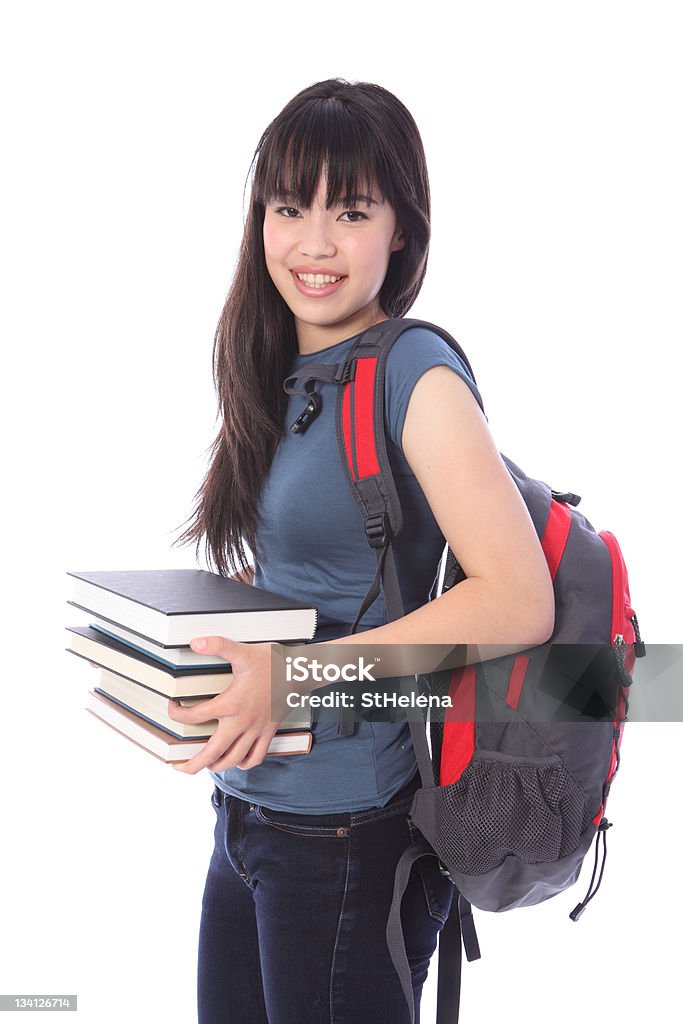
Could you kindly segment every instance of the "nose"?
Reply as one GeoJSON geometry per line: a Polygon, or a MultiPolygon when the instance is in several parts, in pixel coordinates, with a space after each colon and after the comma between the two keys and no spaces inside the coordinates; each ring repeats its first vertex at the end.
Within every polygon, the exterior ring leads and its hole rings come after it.
{"type": "Polygon", "coordinates": [[[325,211],[309,211],[302,222],[302,229],[299,241],[299,250],[301,254],[315,260],[332,257],[336,252],[336,247],[333,237],[333,231],[329,214],[325,211]]]}

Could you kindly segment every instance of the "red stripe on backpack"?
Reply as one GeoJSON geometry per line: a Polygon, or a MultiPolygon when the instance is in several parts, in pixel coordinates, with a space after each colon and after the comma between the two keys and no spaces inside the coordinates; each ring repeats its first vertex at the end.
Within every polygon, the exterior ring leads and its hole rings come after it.
{"type": "Polygon", "coordinates": [[[470,762],[475,748],[474,724],[476,700],[476,665],[466,665],[452,670],[448,694],[452,702],[451,707],[446,708],[440,764],[440,785],[445,786],[458,780],[470,762]]]}
{"type": "Polygon", "coordinates": [[[356,456],[359,479],[376,475],[380,472],[375,443],[374,416],[374,392],[377,357],[358,359],[354,388],[354,411],[356,442],[356,456]]]}
{"type": "Polygon", "coordinates": [[[512,668],[506,698],[506,702],[510,707],[516,711],[518,707],[524,681],[529,664],[529,657],[520,654],[516,656],[512,668]]]}

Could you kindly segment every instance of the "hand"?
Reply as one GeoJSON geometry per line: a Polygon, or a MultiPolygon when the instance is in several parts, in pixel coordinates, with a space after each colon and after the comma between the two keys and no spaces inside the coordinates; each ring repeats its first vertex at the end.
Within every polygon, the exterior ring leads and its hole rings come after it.
{"type": "Polygon", "coordinates": [[[178,722],[196,724],[218,719],[216,730],[199,753],[185,763],[172,765],[176,770],[189,774],[195,774],[205,767],[217,772],[233,767],[246,770],[259,764],[264,760],[269,745],[288,709],[283,695],[277,697],[271,693],[271,648],[282,645],[266,643],[242,643],[221,637],[210,637],[191,641],[191,648],[200,653],[216,656],[231,663],[233,680],[226,690],[191,707],[184,707],[169,699],[168,712],[170,718],[178,722]]]}

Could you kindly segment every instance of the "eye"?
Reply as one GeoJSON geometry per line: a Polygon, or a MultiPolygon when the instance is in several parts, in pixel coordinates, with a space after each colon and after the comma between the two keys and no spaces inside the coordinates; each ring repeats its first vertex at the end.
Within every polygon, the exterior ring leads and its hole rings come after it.
{"type": "MultiPolygon", "coordinates": [[[[355,218],[360,218],[360,220],[367,220],[368,216],[360,211],[354,210],[346,210],[342,216],[350,215],[348,216],[355,218]]],[[[347,223],[359,223],[360,221],[356,219],[351,220],[347,223]]]]}
{"type": "Polygon", "coordinates": [[[280,214],[286,218],[284,219],[295,219],[295,218],[299,211],[295,208],[291,207],[278,207],[275,209],[275,213],[280,214]]]}

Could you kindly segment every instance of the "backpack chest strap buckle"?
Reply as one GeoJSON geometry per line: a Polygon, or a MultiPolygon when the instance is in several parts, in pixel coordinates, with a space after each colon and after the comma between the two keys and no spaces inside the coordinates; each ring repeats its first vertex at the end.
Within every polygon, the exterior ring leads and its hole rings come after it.
{"type": "Polygon", "coordinates": [[[385,547],[389,542],[392,536],[388,516],[385,510],[382,512],[368,516],[365,520],[365,530],[367,539],[370,546],[375,549],[385,547]]]}

